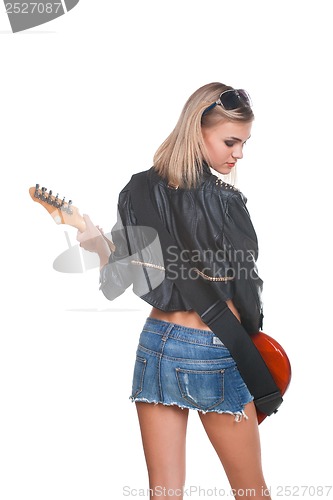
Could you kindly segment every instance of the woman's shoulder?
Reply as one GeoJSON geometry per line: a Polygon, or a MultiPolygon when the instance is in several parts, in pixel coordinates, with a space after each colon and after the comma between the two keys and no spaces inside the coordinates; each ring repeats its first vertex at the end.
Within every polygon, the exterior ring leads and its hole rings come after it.
{"type": "Polygon", "coordinates": [[[227,204],[231,203],[242,204],[242,205],[247,203],[247,199],[242,192],[242,191],[235,186],[212,174],[209,178],[206,178],[204,182],[200,186],[204,196],[214,196],[220,200],[221,200],[223,204],[227,204]]]}

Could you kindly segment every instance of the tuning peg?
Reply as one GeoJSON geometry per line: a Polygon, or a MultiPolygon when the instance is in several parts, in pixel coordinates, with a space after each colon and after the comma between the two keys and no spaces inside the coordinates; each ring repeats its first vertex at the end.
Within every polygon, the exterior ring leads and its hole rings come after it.
{"type": "Polygon", "coordinates": [[[68,200],[70,201],[64,205],[61,206],[61,209],[67,213],[71,215],[73,213],[71,208],[72,200],[68,200]]]}
{"type": "Polygon", "coordinates": [[[55,207],[59,208],[60,204],[58,200],[59,200],[58,195],[59,197],[59,193],[57,193],[52,203],[55,207]]]}

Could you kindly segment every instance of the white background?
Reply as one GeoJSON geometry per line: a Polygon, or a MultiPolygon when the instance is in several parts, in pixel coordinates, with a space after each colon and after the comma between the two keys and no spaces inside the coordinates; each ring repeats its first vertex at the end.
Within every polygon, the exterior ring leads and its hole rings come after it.
{"type": "MultiPolygon", "coordinates": [[[[320,491],[296,489],[305,485],[317,487],[332,485],[331,302],[330,186],[332,178],[332,69],[331,1],[234,1],[211,0],[96,2],[82,0],[74,10],[56,20],[26,32],[12,34],[3,8],[0,15],[1,91],[0,119],[1,155],[1,279],[2,297],[0,367],[1,499],[6,500],[74,500],[123,498],[123,487],[132,488],[133,497],[148,485],[135,408],[128,399],[138,334],[150,309],[129,291],[114,302],[108,302],[98,290],[98,269],[79,274],[62,274],[52,269],[53,260],[68,247],[64,230],[75,246],[76,229],[56,225],[44,209],[29,198],[28,188],[37,182],[60,193],[107,231],[115,223],[117,194],[133,173],[150,167],[155,150],[173,127],[188,96],[201,85],[215,81],[249,89],[257,118],[238,175],[260,242],[259,271],[265,283],[265,331],[277,339],[289,353],[294,376],[280,411],[260,426],[266,480],[275,498],[291,491],[305,499],[320,496],[320,491]]],[[[229,488],[224,472],[194,412],[190,414],[188,434],[187,486],[206,488],[229,488]]]]}

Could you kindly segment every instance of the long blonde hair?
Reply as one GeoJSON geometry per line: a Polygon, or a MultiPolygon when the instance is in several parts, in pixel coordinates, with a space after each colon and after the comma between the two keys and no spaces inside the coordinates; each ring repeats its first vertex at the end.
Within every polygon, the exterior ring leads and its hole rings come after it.
{"type": "Polygon", "coordinates": [[[255,119],[251,107],[241,107],[234,110],[227,111],[222,106],[218,105],[204,115],[204,111],[213,103],[218,100],[221,93],[234,88],[218,82],[203,85],[191,95],[185,104],[175,128],[154,154],[154,168],[160,175],[171,183],[183,188],[191,188],[196,186],[202,174],[203,162],[209,164],[209,157],[203,140],[202,129],[212,127],[222,121],[249,122],[255,119]]]}

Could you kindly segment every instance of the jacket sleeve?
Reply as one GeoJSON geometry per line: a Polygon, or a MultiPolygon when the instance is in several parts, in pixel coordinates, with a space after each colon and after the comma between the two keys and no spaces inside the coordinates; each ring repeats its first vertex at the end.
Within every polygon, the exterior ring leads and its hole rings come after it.
{"type": "Polygon", "coordinates": [[[246,204],[246,198],[239,192],[235,192],[230,195],[227,205],[226,215],[223,233],[224,245],[226,245],[228,250],[229,261],[233,271],[234,281],[233,279],[234,291],[233,301],[240,314],[242,324],[249,333],[254,333],[262,328],[263,314],[261,296],[263,283],[258,274],[256,262],[258,257],[258,243],[257,238],[246,204]]]}
{"type": "Polygon", "coordinates": [[[137,296],[142,297],[158,287],[164,279],[165,275],[163,264],[163,255],[159,240],[156,231],[149,227],[136,225],[137,221],[133,209],[129,190],[127,186],[119,195],[117,222],[111,232],[111,238],[116,247],[115,251],[110,256],[108,264],[103,267],[100,274],[100,289],[109,300],[113,300],[122,294],[129,286],[133,284],[133,291],[137,296]]]}
{"type": "Polygon", "coordinates": [[[131,264],[130,266],[131,255],[129,249],[126,232],[126,229],[123,225],[118,206],[118,210],[117,221],[111,232],[111,239],[115,246],[115,251],[111,253],[108,264],[107,264],[101,269],[100,276],[100,289],[108,300],[113,300],[119,296],[131,285],[132,281],[131,264]]]}

